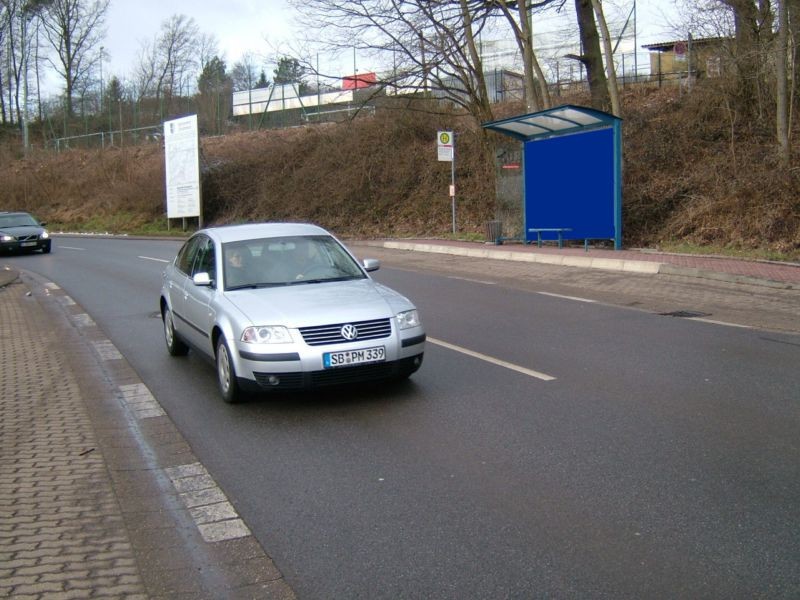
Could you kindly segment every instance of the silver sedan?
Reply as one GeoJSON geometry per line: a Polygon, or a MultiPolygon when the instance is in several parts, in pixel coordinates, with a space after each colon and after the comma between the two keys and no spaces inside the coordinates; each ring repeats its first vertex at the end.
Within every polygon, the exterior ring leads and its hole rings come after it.
{"type": "Polygon", "coordinates": [[[264,223],[208,228],[197,232],[186,242],[164,272],[160,300],[167,350],[172,356],[185,355],[190,348],[215,362],[221,394],[228,403],[239,399],[242,391],[286,390],[376,380],[408,377],[421,366],[426,335],[415,306],[401,294],[372,280],[368,273],[379,269],[379,261],[367,258],[361,265],[333,235],[312,224],[264,223]]]}

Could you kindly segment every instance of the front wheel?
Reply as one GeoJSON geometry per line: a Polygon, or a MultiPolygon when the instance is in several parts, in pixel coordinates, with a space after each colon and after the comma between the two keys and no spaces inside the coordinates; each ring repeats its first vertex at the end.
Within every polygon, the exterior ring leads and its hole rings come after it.
{"type": "Polygon", "coordinates": [[[231,357],[229,348],[223,336],[220,337],[217,343],[216,356],[216,360],[219,388],[224,401],[228,403],[234,403],[239,401],[241,394],[238,384],[234,366],[231,357]]]}

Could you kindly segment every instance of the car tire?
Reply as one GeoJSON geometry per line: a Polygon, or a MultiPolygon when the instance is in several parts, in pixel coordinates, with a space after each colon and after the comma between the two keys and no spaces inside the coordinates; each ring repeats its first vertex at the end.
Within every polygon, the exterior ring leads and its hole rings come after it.
{"type": "Polygon", "coordinates": [[[166,306],[163,313],[163,320],[165,341],[168,352],[171,356],[183,356],[187,354],[189,349],[187,345],[178,338],[174,330],[173,320],[171,310],[166,306]]]}
{"type": "Polygon", "coordinates": [[[231,359],[231,353],[224,336],[220,336],[217,343],[216,354],[216,359],[217,375],[220,392],[225,403],[235,403],[239,401],[241,396],[234,365],[231,359]]]}

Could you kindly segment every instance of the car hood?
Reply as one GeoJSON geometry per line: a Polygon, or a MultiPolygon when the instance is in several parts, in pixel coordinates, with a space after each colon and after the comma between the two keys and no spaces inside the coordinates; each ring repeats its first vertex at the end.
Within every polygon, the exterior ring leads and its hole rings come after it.
{"type": "Polygon", "coordinates": [[[23,236],[38,235],[42,232],[43,228],[36,226],[18,226],[16,227],[6,227],[0,228],[0,234],[11,235],[17,237],[23,236]]]}
{"type": "Polygon", "coordinates": [[[343,323],[393,317],[396,313],[415,308],[408,299],[387,287],[368,279],[353,281],[294,285],[248,290],[238,290],[225,293],[227,300],[237,308],[253,325],[285,325],[293,328],[324,324],[343,323]]]}

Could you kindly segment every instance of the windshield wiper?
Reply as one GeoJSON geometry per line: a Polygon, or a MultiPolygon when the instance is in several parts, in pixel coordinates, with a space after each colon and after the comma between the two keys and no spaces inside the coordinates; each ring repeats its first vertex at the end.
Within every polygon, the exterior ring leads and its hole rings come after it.
{"type": "Polygon", "coordinates": [[[326,278],[306,279],[302,279],[290,281],[285,284],[287,285],[308,284],[312,284],[332,282],[338,282],[352,280],[361,278],[354,276],[345,276],[341,277],[326,278]]]}
{"type": "Polygon", "coordinates": [[[226,287],[226,291],[233,291],[245,289],[255,289],[278,286],[284,284],[276,283],[260,282],[262,283],[254,283],[242,284],[234,286],[230,286],[226,287]]]}

